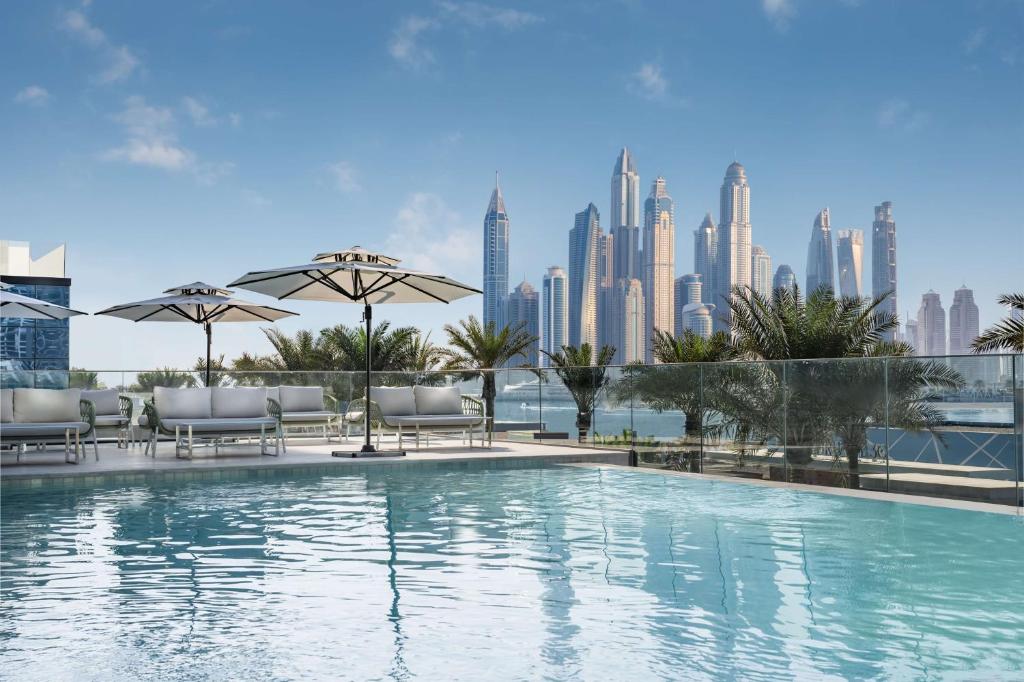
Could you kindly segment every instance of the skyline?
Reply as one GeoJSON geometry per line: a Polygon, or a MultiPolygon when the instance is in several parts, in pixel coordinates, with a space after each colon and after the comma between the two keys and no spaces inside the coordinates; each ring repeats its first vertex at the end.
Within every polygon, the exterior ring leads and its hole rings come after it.
{"type": "MultiPolygon", "coordinates": [[[[1020,8],[1009,4],[953,5],[938,14],[921,2],[864,2],[858,4],[789,2],[785,17],[756,4],[658,8],[646,3],[608,6],[523,4],[511,7],[451,2],[370,8],[314,7],[300,17],[272,7],[182,6],[155,8],[125,3],[41,3],[5,7],[1,29],[10,68],[0,75],[0,108],[7,158],[0,166],[0,200],[6,211],[2,238],[31,241],[37,254],[67,242],[73,304],[92,311],[199,278],[221,286],[248,269],[292,263],[322,251],[359,244],[480,286],[480,220],[497,168],[512,221],[508,281],[527,279],[538,289],[547,266],[569,264],[565,236],[575,214],[592,201],[605,215],[609,164],[624,145],[636,156],[641,187],[664,175],[675,203],[676,276],[689,272],[693,257],[692,231],[715,205],[724,167],[737,158],[750,176],[753,241],[804,280],[807,229],[820,207],[830,205],[834,229],[870,229],[873,205],[892,200],[899,229],[899,315],[913,317],[922,293],[934,287],[947,303],[962,282],[973,288],[983,327],[1004,315],[995,297],[1016,286],[1024,237],[1019,218],[1004,211],[1006,181],[1022,174],[1011,162],[1021,151],[1020,8]],[[725,30],[732,36],[728,51],[714,38],[725,30]],[[605,46],[613,37],[625,49],[612,55],[605,46]]],[[[189,330],[89,319],[74,322],[73,364],[146,368],[194,361],[189,330]]],[[[378,315],[440,333],[441,324],[481,310],[473,299],[442,309],[402,305],[378,315]]],[[[283,331],[358,323],[358,309],[305,303],[283,331]]],[[[254,325],[222,333],[217,350],[230,357],[269,348],[254,325]]]]}

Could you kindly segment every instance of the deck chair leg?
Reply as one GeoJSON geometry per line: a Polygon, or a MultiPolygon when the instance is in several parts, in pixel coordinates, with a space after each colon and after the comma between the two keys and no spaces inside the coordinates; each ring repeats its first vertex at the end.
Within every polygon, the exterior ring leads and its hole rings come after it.
{"type": "Polygon", "coordinates": [[[99,459],[98,448],[98,444],[95,427],[94,427],[92,437],[93,435],[94,452],[95,459],[98,463],[99,459]]]}

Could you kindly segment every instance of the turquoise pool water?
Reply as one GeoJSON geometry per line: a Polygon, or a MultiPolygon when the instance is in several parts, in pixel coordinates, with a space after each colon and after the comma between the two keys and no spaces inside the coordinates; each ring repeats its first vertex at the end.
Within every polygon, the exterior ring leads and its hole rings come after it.
{"type": "Polygon", "coordinates": [[[279,477],[268,480],[3,494],[0,560],[0,675],[11,680],[566,679],[1020,679],[1024,662],[1024,531],[1020,518],[617,470],[562,467],[504,470],[423,467],[349,475],[279,477]]]}

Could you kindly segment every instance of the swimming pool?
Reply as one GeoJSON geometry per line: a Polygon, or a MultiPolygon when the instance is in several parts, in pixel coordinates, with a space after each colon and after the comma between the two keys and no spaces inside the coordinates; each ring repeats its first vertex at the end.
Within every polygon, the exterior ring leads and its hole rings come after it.
{"type": "Polygon", "coordinates": [[[545,467],[512,470],[423,466],[326,476],[286,474],[267,480],[5,493],[2,502],[0,670],[12,680],[203,679],[631,679],[936,678],[972,670],[974,679],[1017,679],[1024,663],[1024,525],[1015,517],[605,468],[545,467]]]}

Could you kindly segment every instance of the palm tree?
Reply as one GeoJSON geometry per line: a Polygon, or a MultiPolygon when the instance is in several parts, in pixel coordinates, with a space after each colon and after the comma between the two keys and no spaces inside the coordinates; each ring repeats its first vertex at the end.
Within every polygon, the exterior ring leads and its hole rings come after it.
{"type": "Polygon", "coordinates": [[[576,426],[578,430],[578,442],[584,443],[591,426],[595,407],[602,390],[609,382],[607,367],[614,357],[615,347],[604,346],[595,355],[590,343],[583,343],[579,348],[569,345],[562,346],[561,350],[554,353],[542,352],[548,357],[555,372],[573,398],[577,408],[576,426]]]}
{"type": "MultiPolygon", "coordinates": [[[[210,367],[211,373],[209,386],[221,386],[229,377],[226,373],[225,357],[222,353],[218,358],[211,358],[210,367]]],[[[206,370],[206,357],[199,356],[193,366],[193,371],[199,375],[199,381],[205,384],[206,370]]]]}
{"type": "Polygon", "coordinates": [[[150,394],[154,387],[166,387],[175,388],[195,386],[196,380],[193,374],[168,368],[164,368],[153,371],[137,373],[136,383],[131,390],[150,394]]]}
{"type": "Polygon", "coordinates": [[[493,321],[483,324],[472,314],[467,320],[461,320],[458,327],[447,323],[444,327],[450,348],[442,350],[445,369],[464,370],[469,376],[482,376],[482,394],[487,415],[489,434],[493,431],[496,386],[494,370],[505,366],[517,357],[526,358],[528,349],[538,339],[526,331],[525,323],[503,327],[499,330],[493,321]]]}
{"type": "Polygon", "coordinates": [[[1005,349],[1013,352],[1020,353],[1024,352],[1024,293],[1002,294],[997,301],[1002,305],[1008,306],[1011,310],[1011,315],[993,326],[987,329],[973,342],[972,347],[975,353],[986,353],[1005,349]]]}
{"type": "MultiPolygon", "coordinates": [[[[389,321],[383,321],[373,328],[370,339],[371,357],[371,372],[400,372],[412,369],[412,352],[413,342],[419,332],[415,327],[400,327],[392,330],[389,321]]],[[[334,363],[333,369],[347,371],[364,371],[367,343],[365,327],[351,327],[341,324],[320,331],[320,339],[327,349],[334,363]]]]}
{"type": "Polygon", "coordinates": [[[69,384],[69,388],[92,389],[96,389],[104,387],[99,380],[98,373],[93,371],[88,371],[82,368],[72,367],[70,371],[69,384]]]}
{"type": "Polygon", "coordinates": [[[409,354],[409,369],[416,373],[416,383],[426,385],[437,385],[445,382],[445,375],[438,372],[444,360],[443,349],[430,341],[430,332],[425,335],[417,332],[410,341],[409,354]]]}

